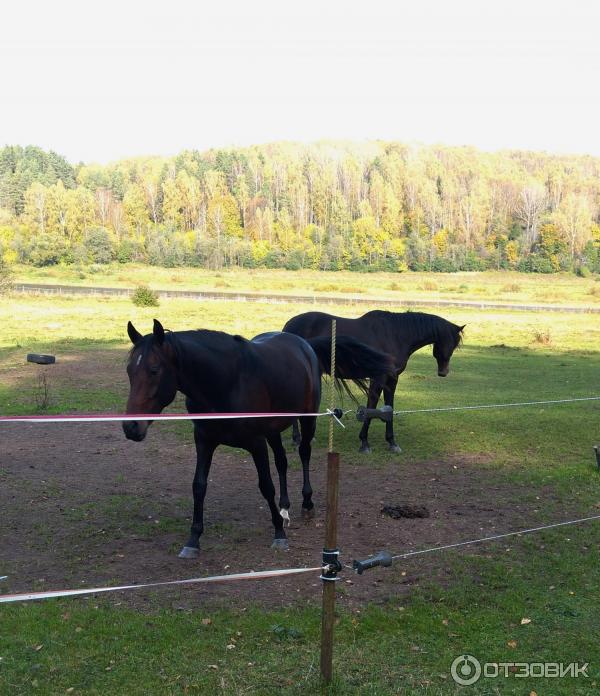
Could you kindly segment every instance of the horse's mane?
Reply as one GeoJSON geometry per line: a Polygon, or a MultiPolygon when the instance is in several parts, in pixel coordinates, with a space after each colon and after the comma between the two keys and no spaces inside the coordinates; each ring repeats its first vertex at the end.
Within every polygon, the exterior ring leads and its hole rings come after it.
{"type": "Polygon", "coordinates": [[[226,345],[226,342],[236,341],[245,344],[249,343],[248,339],[238,335],[229,334],[225,332],[211,329],[197,329],[185,331],[173,332],[170,335],[188,335],[199,340],[205,345],[209,342],[215,344],[215,347],[220,347],[226,345]]]}
{"type": "MultiPolygon", "coordinates": [[[[248,340],[241,336],[228,334],[221,331],[206,329],[201,329],[178,331],[175,332],[165,328],[165,344],[170,346],[173,350],[177,362],[181,364],[182,353],[183,349],[182,342],[182,338],[189,337],[197,340],[198,345],[207,348],[219,351],[231,346],[232,340],[242,346],[249,344],[248,340]]],[[[134,352],[141,347],[144,358],[153,344],[153,334],[151,333],[141,338],[129,351],[128,358],[130,360],[134,352]]]]}

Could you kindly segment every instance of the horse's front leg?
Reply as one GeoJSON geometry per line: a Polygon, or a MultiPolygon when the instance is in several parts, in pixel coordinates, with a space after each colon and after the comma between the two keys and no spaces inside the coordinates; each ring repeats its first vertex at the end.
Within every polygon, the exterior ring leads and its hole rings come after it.
{"type": "MultiPolygon", "coordinates": [[[[367,403],[367,408],[376,408],[384,385],[385,376],[380,376],[375,378],[370,379],[367,403]]],[[[371,419],[366,419],[359,434],[361,444],[359,451],[363,453],[370,453],[371,449],[368,440],[368,433],[371,419]]]]}
{"type": "MultiPolygon", "coordinates": [[[[394,401],[394,396],[398,380],[398,375],[389,375],[386,380],[383,390],[384,403],[393,409],[394,401]]],[[[390,451],[395,453],[399,453],[402,451],[395,441],[394,437],[393,422],[393,416],[390,421],[386,421],[386,435],[385,435],[390,451]]]]}
{"type": "Polygon", "coordinates": [[[281,433],[276,433],[266,438],[273,451],[274,457],[279,479],[280,491],[279,507],[281,516],[289,522],[289,513],[290,503],[287,488],[287,475],[288,463],[286,453],[282,443],[281,433]]]}
{"type": "Polygon", "coordinates": [[[194,434],[197,457],[197,463],[192,486],[194,503],[193,518],[189,539],[179,554],[179,558],[197,558],[199,555],[199,539],[203,532],[203,515],[204,499],[206,494],[208,477],[212,461],[212,457],[217,445],[205,441],[200,434],[197,427],[195,425],[194,434]]]}
{"type": "Polygon", "coordinates": [[[267,443],[265,437],[260,437],[255,440],[248,449],[252,455],[257,471],[259,488],[268,505],[271,512],[272,520],[275,531],[272,548],[283,549],[288,549],[288,543],[287,539],[283,526],[283,519],[275,502],[275,488],[271,476],[269,465],[267,443]]]}

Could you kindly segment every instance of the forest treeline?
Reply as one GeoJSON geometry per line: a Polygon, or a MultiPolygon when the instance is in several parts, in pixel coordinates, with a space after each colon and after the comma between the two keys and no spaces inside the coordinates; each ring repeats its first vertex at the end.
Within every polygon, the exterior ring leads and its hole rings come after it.
{"type": "Polygon", "coordinates": [[[71,165],[63,156],[34,147],[7,146],[0,150],[0,242],[5,263],[21,262],[42,266],[60,263],[78,264],[134,261],[163,266],[193,265],[216,269],[226,266],[369,270],[430,270],[439,271],[505,269],[541,272],[571,270],[584,274],[600,271],[600,159],[587,156],[564,156],[522,151],[487,153],[469,147],[415,146],[392,142],[354,143],[323,142],[310,145],[287,143],[206,151],[185,151],[173,157],[139,157],[105,165],[85,164],[71,165]]]}

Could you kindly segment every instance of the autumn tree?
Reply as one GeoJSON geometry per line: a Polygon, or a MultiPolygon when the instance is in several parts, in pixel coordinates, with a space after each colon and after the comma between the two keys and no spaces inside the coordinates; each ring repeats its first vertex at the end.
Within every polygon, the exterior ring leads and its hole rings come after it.
{"type": "Polygon", "coordinates": [[[381,142],[361,143],[322,142],[311,145],[287,142],[248,147],[183,152],[173,157],[137,157],[102,166],[84,164],[74,168],[58,155],[35,148],[6,147],[0,150],[0,218],[14,258],[39,264],[98,258],[102,243],[120,262],[149,260],[153,263],[221,266],[234,264],[333,269],[404,268],[442,270],[515,267],[525,270],[594,267],[600,200],[600,158],[521,152],[484,153],[468,147],[423,146],[381,142]]]}

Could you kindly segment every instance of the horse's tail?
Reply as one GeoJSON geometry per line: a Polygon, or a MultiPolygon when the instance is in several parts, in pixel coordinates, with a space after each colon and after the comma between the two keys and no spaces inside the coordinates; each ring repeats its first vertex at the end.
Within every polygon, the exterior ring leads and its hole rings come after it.
{"type": "MultiPolygon", "coordinates": [[[[335,377],[338,387],[343,387],[347,393],[351,395],[346,384],[342,380],[349,380],[356,384],[362,392],[366,394],[368,390],[366,379],[396,372],[392,358],[389,355],[378,351],[348,336],[338,335],[336,339],[336,364],[335,377]]],[[[319,363],[320,374],[331,374],[331,338],[326,336],[307,339],[317,356],[319,363]]]]}

